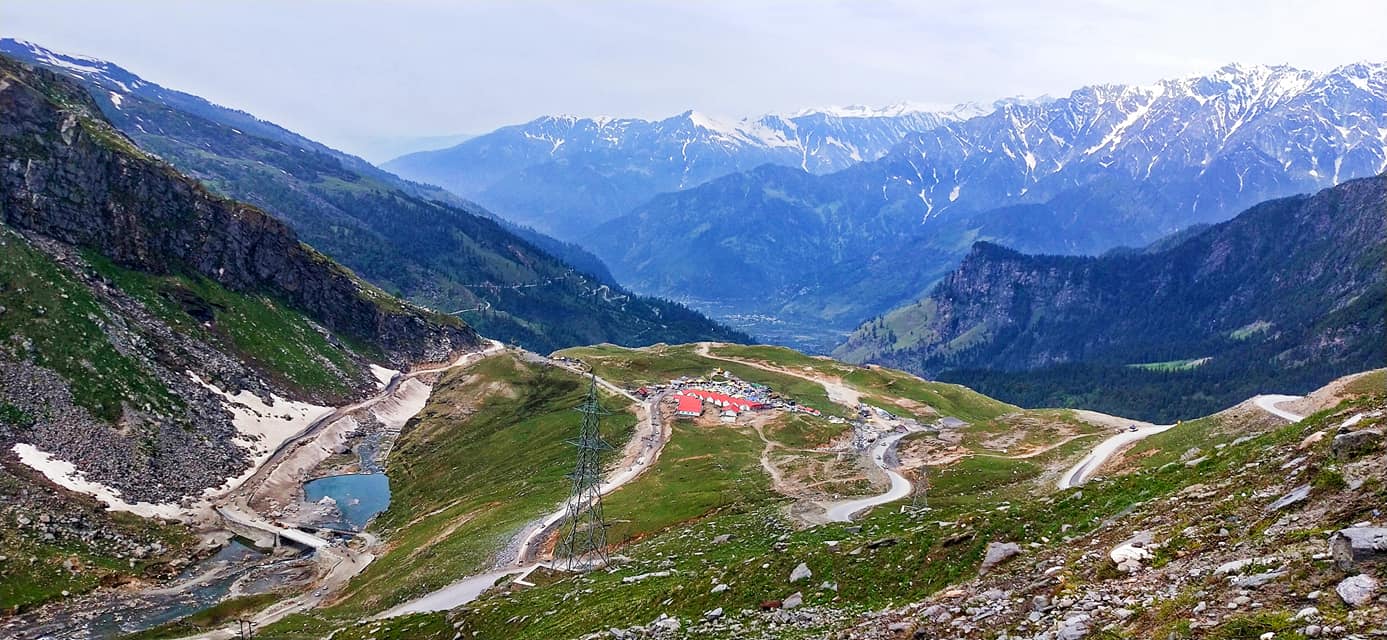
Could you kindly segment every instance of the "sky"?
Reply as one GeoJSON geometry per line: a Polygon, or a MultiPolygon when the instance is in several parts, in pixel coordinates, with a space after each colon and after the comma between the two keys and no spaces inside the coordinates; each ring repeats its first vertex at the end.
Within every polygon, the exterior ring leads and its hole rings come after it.
{"type": "Polygon", "coordinates": [[[1322,71],[1355,61],[1387,61],[1387,2],[1372,0],[1310,2],[1278,0],[999,0],[988,2],[957,0],[752,0],[689,2],[366,0],[3,0],[0,4],[0,36],[28,39],[54,50],[108,59],[151,81],[253,113],[320,141],[370,158],[416,138],[487,131],[547,114],[659,118],[694,109],[729,119],[829,105],[884,105],[908,101],[943,107],[1019,95],[1061,95],[1090,83],[1141,83],[1208,72],[1228,63],[1283,64],[1322,71]]]}

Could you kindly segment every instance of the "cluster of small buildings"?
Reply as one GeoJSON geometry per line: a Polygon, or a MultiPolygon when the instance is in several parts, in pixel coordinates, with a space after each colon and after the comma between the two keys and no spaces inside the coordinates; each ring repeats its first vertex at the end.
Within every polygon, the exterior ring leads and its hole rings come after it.
{"type": "Polygon", "coordinates": [[[675,415],[682,417],[697,417],[703,415],[705,406],[710,405],[715,408],[724,422],[733,422],[739,415],[749,412],[773,409],[796,411],[817,416],[821,415],[820,411],[781,397],[766,386],[741,380],[731,373],[716,368],[710,376],[695,378],[682,377],[665,384],[642,387],[636,390],[636,394],[642,397],[668,391],[675,403],[675,415]]]}

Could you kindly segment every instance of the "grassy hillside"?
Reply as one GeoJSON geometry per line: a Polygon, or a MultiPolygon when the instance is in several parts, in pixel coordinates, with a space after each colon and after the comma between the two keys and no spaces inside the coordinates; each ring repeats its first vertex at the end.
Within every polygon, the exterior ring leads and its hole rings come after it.
{"type": "MultiPolygon", "coordinates": [[[[590,574],[482,600],[452,616],[477,637],[540,638],[576,637],[599,629],[649,623],[663,612],[693,625],[716,606],[749,626],[738,630],[723,624],[721,633],[704,632],[702,637],[761,637],[751,630],[776,635],[763,617],[734,613],[800,590],[807,606],[818,607],[813,623],[796,628],[789,637],[828,637],[875,610],[925,598],[949,585],[972,579],[987,543],[995,541],[1035,542],[1012,568],[1029,572],[1028,556],[1059,555],[1064,572],[1061,593],[1114,579],[1115,570],[1085,556],[1073,541],[1099,537],[1121,540],[1125,533],[1111,528],[1133,509],[1168,519],[1167,501],[1179,492],[1235,481],[1247,489],[1225,503],[1219,513],[1262,514],[1221,543],[1230,545],[1278,537],[1286,544],[1303,541],[1303,532],[1272,533],[1265,528],[1279,517],[1263,512],[1260,501],[1281,478],[1247,471],[1264,466],[1269,450],[1296,456],[1295,446],[1308,432],[1331,427],[1364,407],[1382,406],[1381,390],[1376,399],[1351,400],[1345,407],[1226,446],[1197,467],[1173,465],[1146,468],[1054,496],[1035,496],[1025,489],[1033,463],[999,463],[981,458],[934,484],[935,510],[923,517],[879,509],[854,526],[830,525],[797,531],[774,510],[710,518],[636,545],[625,552],[633,559],[615,572],[590,574]],[[786,584],[792,568],[802,561],[815,573],[806,583],[786,584]],[[622,579],[658,569],[672,570],[673,574],[626,584],[622,579]],[[728,543],[712,544],[715,535],[733,534],[728,543]],[[559,607],[564,616],[535,615],[559,607]],[[715,584],[730,585],[724,593],[712,593],[715,584]]],[[[1373,501],[1329,481],[1315,486],[1318,499],[1342,507],[1324,527],[1344,526],[1371,512],[1373,501]]],[[[1140,630],[1120,637],[1188,637],[1165,606],[1140,609],[1124,628],[1140,630]]],[[[1213,637],[1243,637],[1237,629],[1273,630],[1235,612],[1213,637]]],[[[1300,574],[1289,588],[1302,593],[1334,579],[1332,574],[1300,574]]],[[[1334,465],[1325,440],[1308,452],[1311,467],[1331,469],[1334,465]]],[[[1322,615],[1342,621],[1346,610],[1321,600],[1322,615]]],[[[1173,515],[1198,527],[1201,512],[1173,515]]],[[[1374,485],[1366,493],[1384,497],[1382,486],[1374,485]]],[[[1268,609],[1267,620],[1283,615],[1279,609],[1268,609]]],[[[1205,551],[1199,546],[1184,546],[1183,553],[1205,551]]],[[[1158,558],[1175,558],[1178,549],[1158,558]]]]}
{"type": "Polygon", "coordinates": [[[832,402],[821,384],[797,377],[700,356],[695,345],[658,345],[645,349],[631,349],[609,345],[576,348],[559,351],[560,355],[579,360],[594,368],[597,374],[612,382],[634,388],[643,385],[663,383],[682,376],[694,378],[707,376],[717,369],[723,369],[747,381],[768,385],[774,390],[829,415],[844,415],[847,409],[832,402]]]}
{"type": "Polygon", "coordinates": [[[366,356],[380,358],[380,349],[354,341],[349,344],[331,336],[293,309],[267,295],[249,295],[233,292],[206,277],[183,275],[155,275],[120,267],[99,254],[87,252],[86,256],[98,273],[138,300],[152,313],[180,333],[214,341],[227,351],[233,353],[281,386],[295,392],[295,396],[344,397],[351,393],[353,380],[360,378],[360,359],[366,356]]]}
{"type": "Polygon", "coordinates": [[[0,315],[0,343],[7,359],[33,359],[34,364],[55,370],[70,383],[74,401],[102,419],[115,420],[121,415],[123,403],[171,411],[182,405],[153,374],[112,345],[103,328],[108,315],[102,304],[73,274],[39,251],[8,226],[0,224],[0,293],[0,305],[7,311],[0,315]]]}
{"type": "Polygon", "coordinates": [[[1021,405],[1082,407],[1162,422],[1200,417],[1264,392],[1303,393],[1348,373],[1381,365],[1387,358],[1387,276],[1381,266],[1387,258],[1387,225],[1382,214],[1387,196],[1387,175],[1345,181],[1316,193],[1272,200],[1253,206],[1231,220],[1178,236],[1149,250],[1088,257],[1025,254],[984,241],[924,299],[865,323],[835,354],[846,359],[875,362],[953,381],[1021,405]]]}

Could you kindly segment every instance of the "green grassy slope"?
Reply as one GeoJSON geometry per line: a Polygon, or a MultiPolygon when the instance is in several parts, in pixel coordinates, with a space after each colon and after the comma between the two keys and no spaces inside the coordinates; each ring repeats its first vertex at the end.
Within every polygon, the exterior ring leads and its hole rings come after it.
{"type": "MultiPolygon", "coordinates": [[[[812,357],[787,348],[770,346],[724,345],[713,348],[712,353],[719,356],[765,362],[789,368],[809,369],[828,376],[839,378],[865,395],[869,403],[912,416],[912,408],[899,402],[902,398],[932,407],[941,415],[953,416],[969,422],[984,420],[1018,409],[1013,406],[993,399],[959,385],[925,380],[907,373],[882,367],[856,366],[825,358],[812,357]]],[[[922,414],[915,416],[926,421],[932,417],[922,414]]]]}
{"type": "Polygon", "coordinates": [[[0,357],[18,360],[32,358],[34,363],[57,371],[70,383],[74,401],[102,419],[113,420],[121,416],[123,403],[172,411],[181,404],[158,380],[133,359],[122,354],[111,344],[102,325],[109,316],[101,304],[74,275],[31,246],[28,241],[5,225],[0,224],[0,304],[6,311],[0,315],[0,357]]]}
{"type": "MultiPolygon", "coordinates": [[[[998,540],[1035,541],[1046,548],[1101,530],[1109,519],[1193,485],[1239,476],[1271,447],[1291,447],[1315,429],[1330,428],[1346,414],[1326,410],[1300,424],[1281,427],[1226,447],[1195,469],[1178,464],[1144,469],[1057,495],[1034,497],[1019,489],[1029,483],[1029,464],[978,460],[935,484],[933,491],[935,510],[922,518],[887,510],[876,510],[854,526],[830,525],[797,531],[772,509],[706,519],[628,548],[632,561],[609,573],[593,573],[482,600],[453,616],[478,637],[537,638],[572,638],[600,629],[647,623],[662,613],[690,620],[717,606],[733,612],[801,590],[807,605],[832,606],[847,615],[827,619],[850,620],[857,615],[918,599],[974,575],[987,542],[998,540]],[[785,581],[793,567],[803,561],[815,574],[808,582],[790,586],[785,581]],[[674,573],[629,584],[621,579],[660,568],[674,573]],[[729,543],[714,545],[711,538],[728,532],[734,536],[729,543]],[[731,586],[725,593],[713,594],[711,587],[722,582],[731,586]],[[558,607],[564,616],[535,615],[558,607]],[[819,587],[822,581],[834,582],[836,591],[819,587]]],[[[796,631],[791,637],[831,637],[837,626],[796,631]]],[[[1250,523],[1241,535],[1255,536],[1278,515],[1263,515],[1264,523],[1250,523]]],[[[1318,461],[1328,456],[1327,440],[1306,453],[1318,461]]],[[[1371,510],[1372,501],[1358,501],[1361,511],[1344,515],[1347,523],[1371,510]]],[[[1348,406],[1382,406],[1381,390],[1376,400],[1353,400],[1348,406]]],[[[1330,494],[1343,489],[1326,480],[1315,491],[1330,494]]],[[[1236,619],[1222,633],[1233,633],[1240,623],[1236,619]]],[[[1166,637],[1171,627],[1157,634],[1132,637],[1166,637]]],[[[1272,483],[1278,479],[1266,476],[1257,482],[1272,483]]],[[[1368,488],[1382,496],[1383,487],[1368,488]]]]}
{"type": "Polygon", "coordinates": [[[124,268],[93,252],[87,252],[87,257],[96,271],[142,303],[149,310],[180,333],[214,341],[284,387],[303,393],[330,396],[345,396],[352,390],[348,384],[362,356],[380,357],[379,350],[354,341],[349,344],[330,338],[298,312],[266,295],[250,295],[233,292],[206,277],[182,275],[155,275],[124,268]]]}

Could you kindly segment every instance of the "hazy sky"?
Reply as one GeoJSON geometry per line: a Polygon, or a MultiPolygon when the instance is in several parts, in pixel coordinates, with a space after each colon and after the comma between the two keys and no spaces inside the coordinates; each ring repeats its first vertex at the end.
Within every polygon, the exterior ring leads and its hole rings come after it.
{"type": "Polygon", "coordinates": [[[477,132],[551,113],[662,117],[693,108],[729,118],[822,105],[887,104],[904,100],[944,105],[1016,95],[1063,94],[1080,85],[1104,82],[1139,83],[1209,71],[1229,62],[1282,63],[1320,70],[1359,60],[1387,61],[1387,3],[1382,0],[1329,1],[1239,0],[874,1],[582,2],[468,2],[435,0],[163,1],[2,0],[0,4],[0,35],[32,40],[53,49],[109,59],[150,80],[242,109],[348,151],[364,152],[375,138],[477,132]]]}

